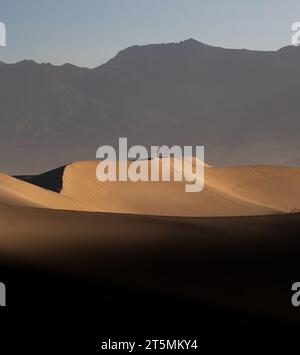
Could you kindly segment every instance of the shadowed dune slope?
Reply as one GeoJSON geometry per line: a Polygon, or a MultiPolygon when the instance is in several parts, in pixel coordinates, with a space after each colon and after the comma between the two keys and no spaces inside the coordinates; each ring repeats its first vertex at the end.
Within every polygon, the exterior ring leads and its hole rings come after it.
{"type": "Polygon", "coordinates": [[[26,175],[14,176],[20,180],[25,181],[40,187],[56,192],[60,192],[62,188],[63,174],[66,166],[62,166],[53,170],[37,175],[26,175]]]}
{"type": "Polygon", "coordinates": [[[237,309],[292,319],[299,319],[299,312],[289,303],[289,293],[291,281],[297,279],[300,219],[298,214],[288,215],[223,218],[188,218],[81,212],[52,210],[14,206],[5,206],[0,204],[0,230],[1,260],[8,260],[11,264],[14,260],[50,270],[62,270],[67,273],[97,280],[108,280],[115,284],[165,292],[172,299],[177,296],[190,301],[225,306],[229,309],[237,309]]]}
{"type": "MultiPolygon", "coordinates": [[[[99,182],[96,177],[97,161],[84,161],[71,164],[65,167],[63,174],[57,170],[62,179],[62,189],[59,193],[32,184],[36,181],[32,179],[31,183],[2,174],[0,174],[0,204],[56,209],[98,212],[106,212],[196,217],[209,216],[239,216],[272,214],[296,212],[300,210],[300,168],[273,166],[246,166],[226,168],[216,168],[205,165],[205,182],[203,191],[191,193],[185,192],[186,181],[154,182],[113,182],[109,181],[99,182]]],[[[179,168],[181,163],[178,159],[156,158],[159,167],[171,167],[171,176],[179,174],[179,168]]],[[[149,175],[151,161],[141,161],[142,166],[148,169],[149,175]]],[[[194,157],[186,171],[192,173],[195,162],[194,157]]],[[[55,188],[60,184],[58,178],[54,178],[55,188]]],[[[51,184],[47,183],[47,187],[51,189],[51,184]]],[[[116,174],[120,173],[117,168],[116,174]]]]}

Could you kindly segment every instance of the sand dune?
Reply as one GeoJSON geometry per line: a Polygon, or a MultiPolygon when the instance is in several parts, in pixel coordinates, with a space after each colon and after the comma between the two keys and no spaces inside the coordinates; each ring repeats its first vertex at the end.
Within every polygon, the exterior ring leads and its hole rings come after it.
{"type": "Polygon", "coordinates": [[[207,169],[207,180],[217,187],[230,194],[262,205],[274,209],[287,213],[296,212],[300,211],[300,168],[296,167],[266,166],[241,166],[243,167],[220,168],[207,169]]]}
{"type": "Polygon", "coordinates": [[[17,179],[4,174],[0,174],[0,203],[2,204],[16,206],[46,208],[72,210],[87,210],[94,211],[93,206],[87,206],[84,201],[79,201],[65,195],[56,193],[51,191],[17,179]]]}
{"type": "MultiPolygon", "coordinates": [[[[297,279],[297,264],[298,260],[300,219],[298,214],[271,216],[223,218],[187,218],[100,213],[66,211],[14,206],[5,206],[0,204],[0,230],[1,260],[12,264],[33,265],[37,268],[46,268],[48,275],[50,270],[63,272],[89,279],[107,281],[124,286],[164,292],[173,300],[175,296],[193,302],[223,305],[231,309],[252,311],[275,315],[279,317],[295,318],[299,317],[297,310],[289,305],[289,288],[291,281],[297,279]]],[[[100,307],[100,294],[95,304],[100,307]]]]}
{"type": "MultiPolygon", "coordinates": [[[[97,161],[84,161],[71,164],[66,167],[63,174],[62,190],[58,193],[9,176],[4,174],[0,174],[0,204],[55,209],[100,212],[106,212],[196,217],[207,216],[238,216],[259,215],[296,212],[300,209],[300,168],[273,166],[248,166],[224,168],[205,166],[205,185],[203,191],[196,193],[185,193],[186,181],[156,182],[99,182],[96,177],[97,161]]],[[[175,159],[168,160],[162,157],[159,161],[160,166],[170,163],[172,171],[177,174],[175,159]]],[[[143,161],[143,164],[149,165],[151,161],[143,161]]]]}
{"type": "MultiPolygon", "coordinates": [[[[229,168],[205,167],[205,189],[199,193],[185,193],[184,182],[105,182],[101,183],[96,178],[96,161],[88,161],[70,164],[64,169],[62,191],[58,193],[0,173],[0,233],[1,259],[13,264],[17,261],[51,270],[56,270],[104,281],[162,292],[204,305],[208,303],[225,306],[231,309],[244,310],[296,319],[288,301],[288,292],[291,281],[297,279],[296,267],[299,242],[298,233],[300,222],[299,215],[286,214],[300,209],[300,168],[257,166],[229,168]]],[[[171,165],[175,170],[175,164],[171,160],[171,165]]]]}

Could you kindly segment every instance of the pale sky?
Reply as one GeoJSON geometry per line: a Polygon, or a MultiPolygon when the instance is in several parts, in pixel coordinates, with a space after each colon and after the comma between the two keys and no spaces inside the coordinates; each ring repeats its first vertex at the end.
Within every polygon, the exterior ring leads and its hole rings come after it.
{"type": "Polygon", "coordinates": [[[0,22],[5,22],[7,29],[7,47],[0,47],[0,61],[14,62],[26,59],[32,59],[38,62],[48,62],[59,65],[68,62],[81,66],[94,67],[99,65],[111,58],[119,51],[129,46],[156,43],[178,42],[188,38],[193,38],[207,44],[231,48],[244,48],[262,50],[276,50],[283,46],[290,44],[292,34],[291,27],[293,23],[300,21],[300,0],[254,0],[250,1],[232,0],[84,0],[0,0],[0,22]]]}

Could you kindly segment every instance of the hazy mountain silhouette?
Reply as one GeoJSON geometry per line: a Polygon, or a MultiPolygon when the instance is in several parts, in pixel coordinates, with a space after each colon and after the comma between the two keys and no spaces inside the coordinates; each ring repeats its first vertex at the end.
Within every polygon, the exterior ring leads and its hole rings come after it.
{"type": "Polygon", "coordinates": [[[129,137],[129,144],[151,145],[155,144],[206,145],[206,162],[219,165],[257,163],[280,164],[299,160],[300,141],[298,137],[300,126],[300,48],[285,47],[277,51],[266,52],[213,47],[191,39],[179,43],[159,44],[130,47],[120,52],[113,59],[94,69],[81,68],[68,64],[61,66],[24,61],[14,64],[0,63],[0,171],[22,174],[38,172],[62,165],[73,160],[94,159],[97,147],[103,144],[116,144],[118,137],[129,137]]]}

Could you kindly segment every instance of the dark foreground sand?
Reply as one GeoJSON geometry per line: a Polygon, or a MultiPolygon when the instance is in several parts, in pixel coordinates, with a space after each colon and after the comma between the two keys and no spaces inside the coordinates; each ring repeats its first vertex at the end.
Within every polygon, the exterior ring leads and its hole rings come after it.
{"type": "Polygon", "coordinates": [[[41,344],[40,353],[51,345],[55,353],[62,352],[56,341],[61,338],[70,354],[70,349],[83,344],[84,354],[89,353],[86,349],[95,346],[96,340],[106,336],[129,340],[138,336],[156,338],[198,338],[203,348],[233,349],[233,345],[242,343],[238,353],[243,353],[252,345],[255,353],[262,349],[257,344],[257,338],[265,341],[267,354],[270,347],[278,349],[278,342],[284,339],[284,354],[288,343],[282,335],[299,335],[300,308],[292,307],[292,283],[299,281],[300,214],[288,212],[299,210],[299,169],[270,167],[206,168],[206,189],[198,195],[186,194],[181,185],[167,185],[99,184],[95,179],[95,162],[78,163],[35,177],[22,177],[25,182],[0,174],[0,281],[7,285],[7,308],[0,308],[0,318],[11,336],[10,345],[41,344]],[[178,217],[183,211],[195,217],[178,217]],[[170,212],[174,217],[164,216],[170,212]]]}
{"type": "Polygon", "coordinates": [[[228,316],[237,318],[237,322],[256,328],[265,325],[292,327],[300,320],[300,311],[291,305],[291,286],[299,277],[300,214],[287,215],[223,218],[181,218],[77,212],[2,206],[0,210],[1,279],[11,286],[9,305],[11,309],[23,307],[25,303],[49,309],[56,307],[66,310],[75,308],[80,311],[91,307],[96,314],[110,314],[114,316],[130,311],[132,315],[175,314],[190,318],[197,317],[207,317],[216,322],[225,320],[228,316]],[[18,294],[13,294],[13,289],[18,290],[18,294]]]}

